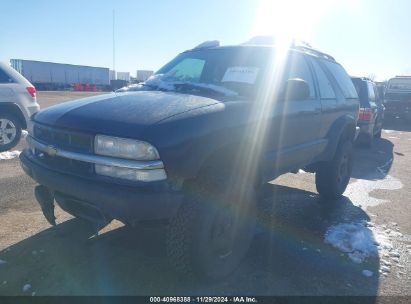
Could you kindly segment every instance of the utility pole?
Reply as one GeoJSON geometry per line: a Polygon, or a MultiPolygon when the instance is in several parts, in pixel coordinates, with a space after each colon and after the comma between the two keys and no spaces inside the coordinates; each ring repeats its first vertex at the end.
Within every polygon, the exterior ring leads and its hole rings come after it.
{"type": "Polygon", "coordinates": [[[113,23],[112,25],[113,43],[113,67],[114,75],[114,79],[116,79],[115,64],[115,9],[113,9],[112,14],[112,19],[113,23]]]}

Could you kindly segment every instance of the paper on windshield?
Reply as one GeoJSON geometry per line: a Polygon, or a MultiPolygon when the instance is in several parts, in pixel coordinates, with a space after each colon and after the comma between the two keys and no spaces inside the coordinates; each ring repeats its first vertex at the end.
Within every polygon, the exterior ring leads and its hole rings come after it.
{"type": "Polygon", "coordinates": [[[256,67],[246,67],[236,66],[234,67],[229,67],[226,71],[223,77],[222,82],[234,82],[243,83],[254,84],[256,80],[258,73],[260,69],[256,67]]]}

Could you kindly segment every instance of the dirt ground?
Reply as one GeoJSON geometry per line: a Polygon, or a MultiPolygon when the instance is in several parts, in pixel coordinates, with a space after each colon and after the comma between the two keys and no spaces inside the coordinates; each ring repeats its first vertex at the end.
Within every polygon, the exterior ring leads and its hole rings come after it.
{"type": "MultiPolygon", "coordinates": [[[[164,228],[128,228],[115,221],[96,235],[85,223],[70,216],[57,207],[58,227],[52,228],[44,218],[33,194],[35,182],[25,175],[20,167],[18,158],[0,161],[0,295],[239,295],[367,295],[372,297],[383,295],[411,295],[411,123],[398,120],[386,122],[383,138],[376,141],[371,149],[355,148],[355,165],[350,184],[341,201],[323,204],[315,190],[313,174],[303,172],[284,175],[266,186],[262,194],[258,231],[249,253],[237,271],[223,282],[201,283],[181,280],[170,266],[165,256],[164,241],[164,228]],[[348,254],[325,242],[327,230],[345,223],[367,223],[376,238],[380,237],[389,244],[387,249],[358,263],[348,254]],[[371,276],[364,275],[364,270],[371,271],[371,276]]],[[[58,92],[38,92],[38,100],[43,108],[72,99],[88,96],[94,93],[58,92]]],[[[15,150],[22,150],[25,145],[23,140],[15,150]]]]}

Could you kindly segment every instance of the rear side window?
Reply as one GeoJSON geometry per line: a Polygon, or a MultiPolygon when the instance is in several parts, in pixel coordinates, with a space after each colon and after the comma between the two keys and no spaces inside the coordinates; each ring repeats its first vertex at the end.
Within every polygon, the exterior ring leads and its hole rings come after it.
{"type": "Polygon", "coordinates": [[[361,108],[362,107],[368,107],[370,106],[369,102],[368,93],[368,88],[367,81],[364,80],[360,78],[352,78],[352,81],[357,91],[360,101],[361,108]]]}
{"type": "Polygon", "coordinates": [[[329,79],[316,60],[310,60],[313,64],[314,70],[317,77],[318,83],[319,84],[320,96],[323,99],[335,99],[336,97],[335,93],[329,80],[329,79]]]}
{"type": "Polygon", "coordinates": [[[305,81],[306,81],[309,86],[310,92],[310,98],[314,98],[315,97],[315,93],[314,84],[312,76],[311,71],[305,59],[302,55],[295,54],[290,57],[290,63],[288,73],[287,75],[288,79],[293,78],[299,78],[305,81]]]}
{"type": "Polygon", "coordinates": [[[1,68],[0,71],[0,83],[12,83],[13,81],[13,79],[6,73],[1,68]]]}
{"type": "Polygon", "coordinates": [[[350,78],[342,66],[336,63],[324,60],[323,61],[324,63],[331,73],[332,73],[336,80],[343,94],[346,98],[358,98],[358,96],[355,88],[350,78]]]}

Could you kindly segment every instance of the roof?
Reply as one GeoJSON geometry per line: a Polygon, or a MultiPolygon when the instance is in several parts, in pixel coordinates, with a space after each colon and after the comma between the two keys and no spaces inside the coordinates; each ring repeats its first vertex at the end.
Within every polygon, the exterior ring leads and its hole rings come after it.
{"type": "MultiPolygon", "coordinates": [[[[257,36],[244,43],[237,45],[224,46],[220,46],[220,42],[216,40],[212,41],[206,41],[200,44],[194,48],[188,51],[202,50],[207,49],[213,49],[236,48],[248,48],[252,47],[259,48],[276,48],[276,46],[273,37],[257,36]]],[[[293,41],[288,49],[297,51],[317,57],[336,62],[336,60],[330,55],[311,47],[308,43],[299,41],[293,41]]]]}

